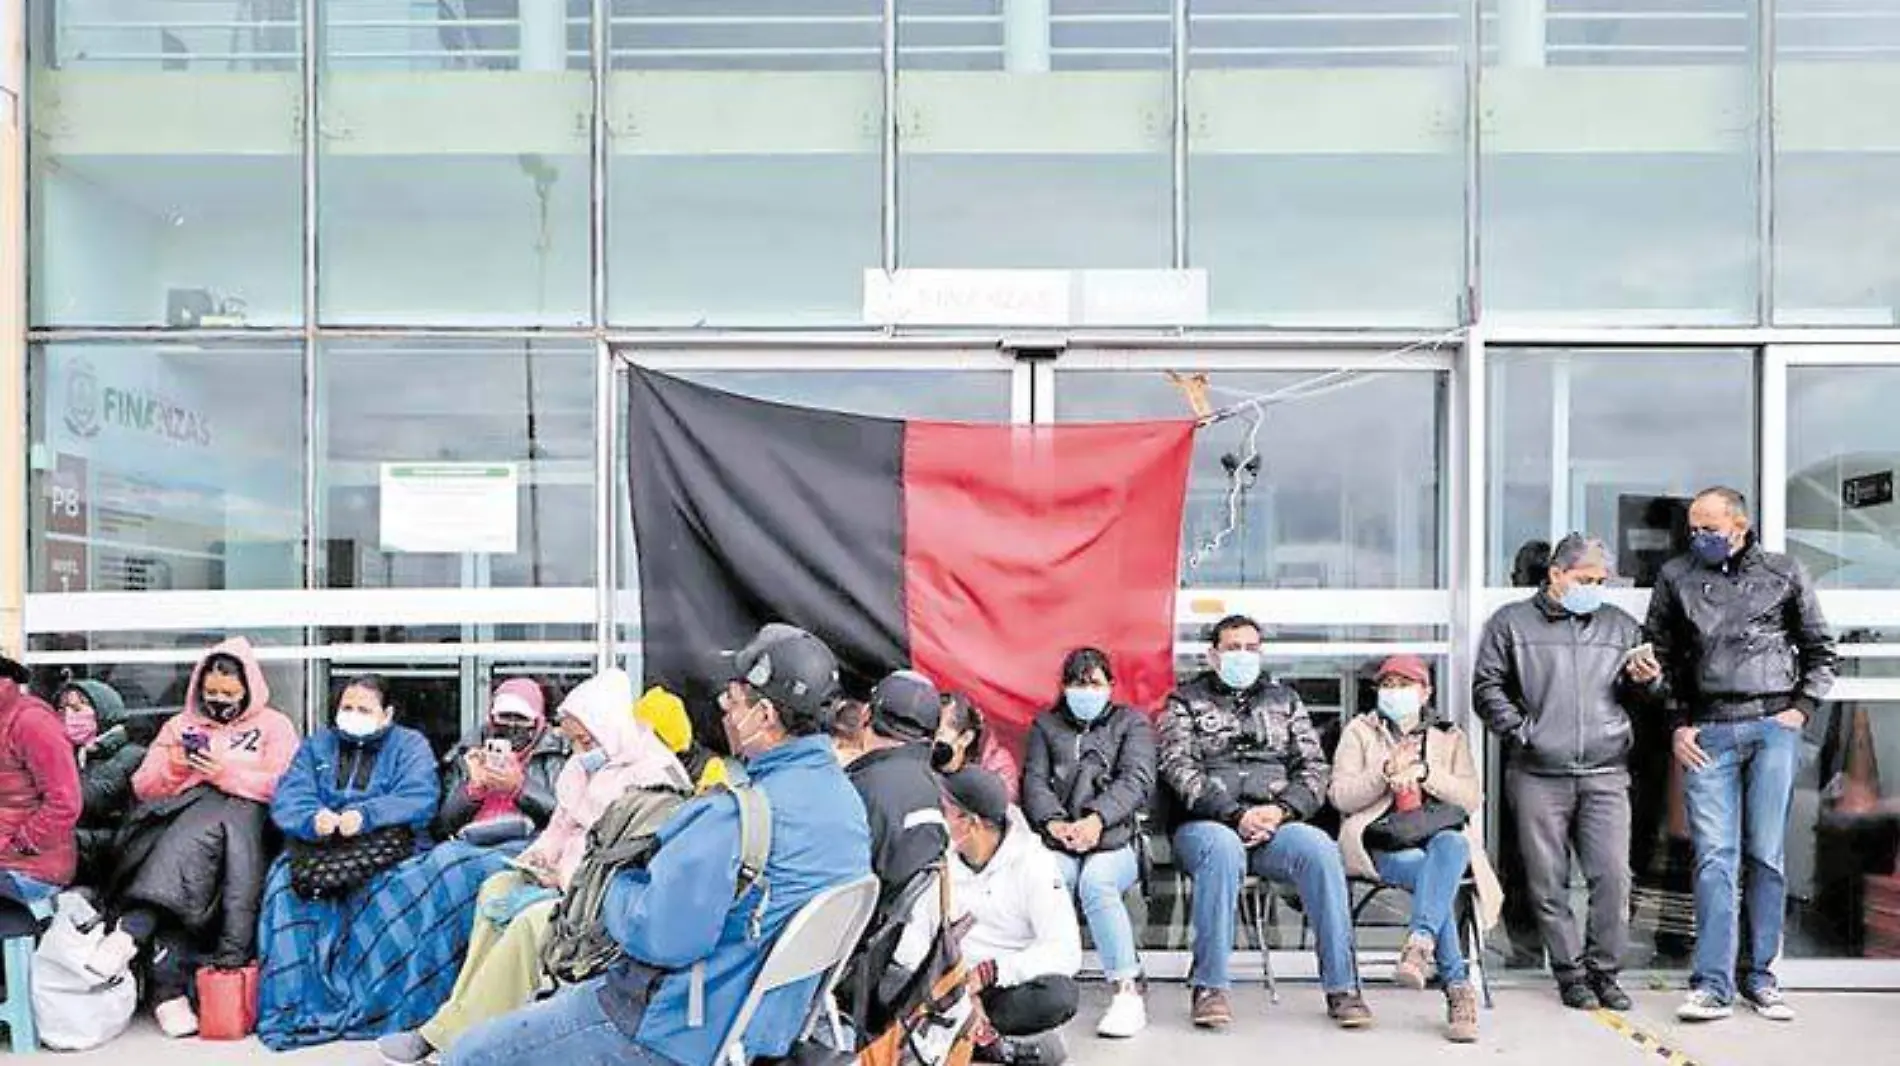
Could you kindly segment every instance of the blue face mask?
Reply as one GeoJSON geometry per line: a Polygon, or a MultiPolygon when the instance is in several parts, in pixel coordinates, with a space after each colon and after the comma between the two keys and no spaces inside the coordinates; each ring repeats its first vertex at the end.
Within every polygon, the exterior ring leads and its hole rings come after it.
{"type": "Polygon", "coordinates": [[[1568,589],[1561,598],[1560,603],[1565,610],[1574,615],[1586,616],[1594,613],[1604,604],[1604,589],[1598,585],[1577,584],[1568,589]]]}
{"type": "Polygon", "coordinates": [[[1089,723],[1101,717],[1108,707],[1109,693],[1105,690],[1089,688],[1072,687],[1065,689],[1065,700],[1070,713],[1080,722],[1089,723]]]}
{"type": "Polygon", "coordinates": [[[1696,531],[1691,538],[1691,552],[1704,564],[1713,567],[1721,565],[1729,559],[1732,554],[1732,547],[1729,537],[1725,534],[1713,531],[1696,531]]]}
{"type": "Polygon", "coordinates": [[[1258,682],[1262,672],[1262,659],[1258,651],[1231,650],[1219,654],[1218,673],[1223,684],[1236,691],[1245,691],[1251,688],[1258,682]]]}
{"type": "Polygon", "coordinates": [[[593,748],[578,756],[579,763],[584,771],[591,775],[597,772],[607,764],[609,755],[601,748],[593,748]]]}

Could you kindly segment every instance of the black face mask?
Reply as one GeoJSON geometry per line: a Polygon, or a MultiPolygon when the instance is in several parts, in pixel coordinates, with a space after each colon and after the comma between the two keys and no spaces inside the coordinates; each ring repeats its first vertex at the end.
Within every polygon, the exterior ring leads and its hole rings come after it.
{"type": "Polygon", "coordinates": [[[231,722],[242,714],[245,703],[241,700],[218,699],[206,696],[200,699],[200,707],[205,716],[216,722],[223,724],[231,722]]]}
{"type": "Polygon", "coordinates": [[[939,740],[932,743],[930,758],[931,767],[940,772],[947,771],[955,759],[957,750],[949,743],[939,740]]]}
{"type": "Polygon", "coordinates": [[[494,739],[503,739],[517,752],[525,751],[537,741],[540,732],[538,727],[531,725],[491,725],[487,731],[487,737],[494,739]]]}

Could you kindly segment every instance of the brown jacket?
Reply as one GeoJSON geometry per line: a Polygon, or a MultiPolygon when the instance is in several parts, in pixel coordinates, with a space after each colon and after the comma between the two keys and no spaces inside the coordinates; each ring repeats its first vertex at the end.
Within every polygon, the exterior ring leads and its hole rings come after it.
{"type": "MultiPolygon", "coordinates": [[[[1385,777],[1385,764],[1399,743],[1378,714],[1362,714],[1346,725],[1336,751],[1329,797],[1344,818],[1338,839],[1348,876],[1378,879],[1377,870],[1362,838],[1367,827],[1390,808],[1394,797],[1385,777]]],[[[1503,901],[1502,887],[1486,855],[1479,822],[1485,794],[1465,734],[1454,725],[1434,723],[1425,729],[1424,749],[1427,772],[1422,785],[1427,794],[1465,809],[1472,816],[1463,831],[1470,845],[1472,870],[1477,890],[1481,924],[1487,929],[1497,924],[1503,901]]]]}

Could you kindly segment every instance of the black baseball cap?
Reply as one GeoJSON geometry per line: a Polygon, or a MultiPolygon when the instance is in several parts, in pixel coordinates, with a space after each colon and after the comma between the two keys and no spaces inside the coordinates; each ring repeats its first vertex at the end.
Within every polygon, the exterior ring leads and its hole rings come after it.
{"type": "Polygon", "coordinates": [[[1009,802],[1007,790],[1002,780],[994,773],[979,766],[970,765],[955,773],[943,777],[943,789],[950,802],[960,809],[994,826],[1007,825],[1009,802]]]}
{"type": "Polygon", "coordinates": [[[893,673],[880,681],[873,691],[870,703],[872,728],[882,735],[898,740],[918,742],[936,735],[941,715],[941,700],[939,690],[927,677],[914,671],[904,670],[893,673]]]}
{"type": "Polygon", "coordinates": [[[748,685],[776,705],[804,715],[816,715],[829,707],[838,690],[839,672],[836,657],[825,643],[803,629],[780,623],[767,624],[744,648],[732,653],[728,678],[748,685]]]}

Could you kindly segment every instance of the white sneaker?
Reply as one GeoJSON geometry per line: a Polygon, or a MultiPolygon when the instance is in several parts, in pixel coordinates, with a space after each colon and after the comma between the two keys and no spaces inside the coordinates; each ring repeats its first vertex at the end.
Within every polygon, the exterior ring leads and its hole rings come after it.
{"type": "Polygon", "coordinates": [[[154,1016],[162,1033],[170,1039],[180,1039],[196,1035],[199,1030],[199,1020],[188,999],[184,997],[178,997],[159,1004],[154,1011],[154,1016]]]}
{"type": "Polygon", "coordinates": [[[104,982],[115,981],[128,973],[132,962],[138,954],[138,944],[130,935],[120,930],[115,930],[102,940],[85,963],[85,968],[104,982]]]}
{"type": "Polygon", "coordinates": [[[1678,1019],[1684,1022],[1707,1022],[1725,1019],[1731,1017],[1733,1012],[1732,1006],[1721,1001],[1712,994],[1704,990],[1697,989],[1690,992],[1676,1012],[1678,1019]]]}
{"type": "Polygon", "coordinates": [[[1786,1000],[1778,988],[1767,987],[1750,994],[1746,994],[1742,997],[1758,1015],[1765,1019],[1780,1022],[1792,1022],[1797,1018],[1793,1008],[1786,1000]]]}
{"type": "Polygon", "coordinates": [[[1135,1036],[1147,1027],[1148,1021],[1144,997],[1138,991],[1122,990],[1114,995],[1107,1010],[1099,1022],[1096,1032],[1099,1037],[1113,1039],[1126,1039],[1135,1036]]]}

